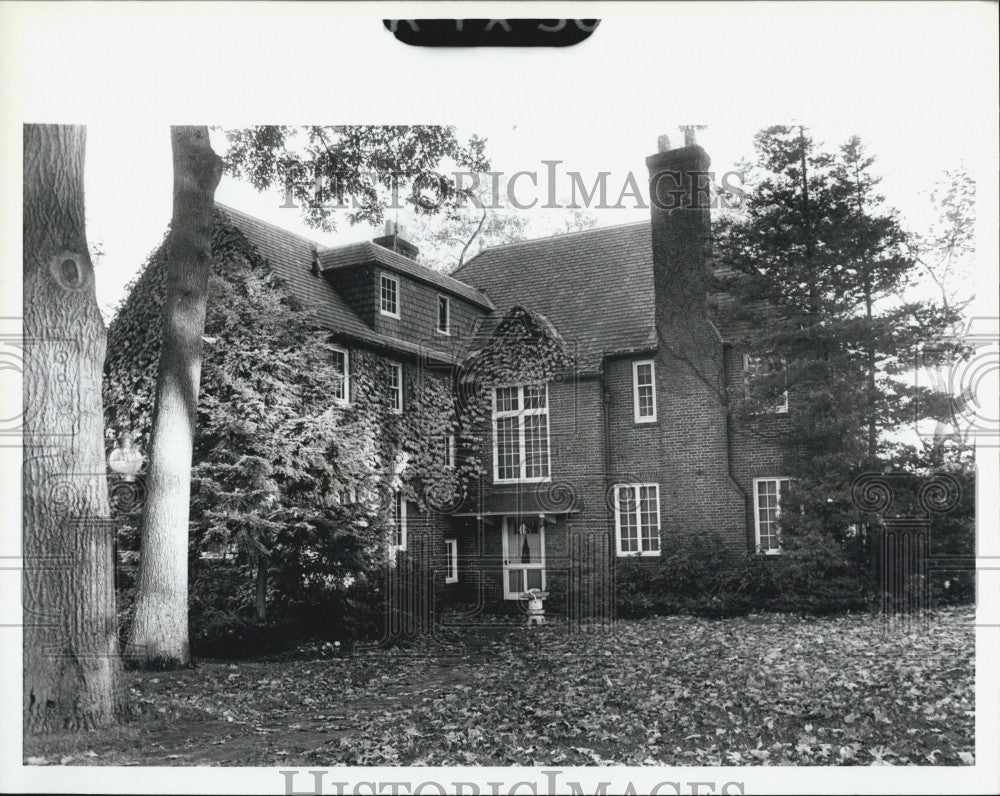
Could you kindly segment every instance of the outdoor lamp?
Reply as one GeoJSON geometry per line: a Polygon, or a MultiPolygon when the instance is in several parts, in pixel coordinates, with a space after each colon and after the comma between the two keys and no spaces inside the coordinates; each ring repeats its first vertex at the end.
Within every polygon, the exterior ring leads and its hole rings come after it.
{"type": "Polygon", "coordinates": [[[108,456],[108,466],[115,473],[121,476],[126,481],[134,481],[136,475],[142,468],[145,458],[141,450],[135,447],[131,429],[127,425],[122,427],[118,434],[116,444],[108,456]]]}

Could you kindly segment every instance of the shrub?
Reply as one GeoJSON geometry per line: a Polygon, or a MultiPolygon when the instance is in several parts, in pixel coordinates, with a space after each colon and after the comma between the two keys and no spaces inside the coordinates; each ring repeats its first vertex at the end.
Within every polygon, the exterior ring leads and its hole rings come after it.
{"type": "Polygon", "coordinates": [[[869,591],[863,574],[849,563],[834,545],[815,541],[773,557],[755,555],[735,556],[726,554],[720,540],[714,535],[680,538],[656,559],[619,558],[616,574],[616,606],[619,617],[632,618],[652,615],[686,613],[712,618],[739,616],[758,610],[785,611],[813,615],[863,609],[868,605],[869,591]]]}
{"type": "Polygon", "coordinates": [[[292,621],[286,618],[262,623],[247,615],[229,612],[213,612],[199,617],[198,623],[192,623],[190,639],[193,654],[207,657],[228,658],[243,658],[278,652],[288,647],[299,634],[298,629],[292,621]]]}

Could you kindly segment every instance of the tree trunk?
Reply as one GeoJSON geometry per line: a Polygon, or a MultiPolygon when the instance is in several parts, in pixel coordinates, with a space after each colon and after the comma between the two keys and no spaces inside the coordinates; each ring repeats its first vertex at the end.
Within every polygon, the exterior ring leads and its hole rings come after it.
{"type": "Polygon", "coordinates": [[[221,177],[221,160],[211,148],[207,127],[172,127],[174,186],[172,227],[168,242],[168,269],[163,321],[163,331],[153,416],[147,500],[144,509],[135,615],[126,652],[129,661],[143,668],[177,668],[190,663],[188,635],[188,553],[190,476],[201,368],[202,346],[210,269],[215,190],[221,177]]]}
{"type": "Polygon", "coordinates": [[[30,733],[98,728],[114,724],[127,713],[117,635],[112,553],[114,530],[111,522],[106,474],[101,384],[107,334],[96,301],[93,269],[86,240],[83,190],[86,129],[80,126],[28,125],[24,127],[23,176],[24,424],[23,491],[24,731],[30,733]]]}
{"type": "Polygon", "coordinates": [[[257,559],[257,564],[255,582],[255,601],[256,617],[259,622],[264,623],[267,619],[267,591],[268,571],[269,569],[267,557],[260,553],[257,559]]]}

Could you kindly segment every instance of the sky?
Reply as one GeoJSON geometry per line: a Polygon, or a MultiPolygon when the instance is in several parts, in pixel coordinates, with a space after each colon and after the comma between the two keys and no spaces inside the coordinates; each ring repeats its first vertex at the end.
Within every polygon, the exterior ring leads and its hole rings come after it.
{"type": "MultiPolygon", "coordinates": [[[[97,281],[99,303],[106,316],[121,297],[125,286],[162,238],[171,214],[172,170],[168,131],[165,126],[131,127],[94,125],[88,131],[86,187],[89,239],[103,251],[97,281]]],[[[647,175],[643,158],[656,151],[657,136],[666,132],[674,147],[683,143],[679,123],[703,123],[703,119],[670,119],[625,127],[617,120],[596,118],[583,129],[570,130],[549,120],[514,120],[502,125],[461,126],[459,133],[464,136],[474,132],[485,137],[492,168],[510,175],[522,169],[540,174],[537,190],[526,176],[517,182],[520,202],[545,204],[549,169],[555,168],[557,198],[569,198],[571,181],[568,172],[577,171],[589,187],[602,171],[612,172],[607,180],[610,205],[626,184],[630,171],[645,194],[647,175]],[[552,167],[542,161],[562,161],[552,167]]],[[[739,160],[752,154],[753,134],[764,125],[793,122],[805,124],[816,138],[833,148],[857,133],[878,158],[877,170],[885,177],[882,187],[889,203],[899,209],[907,223],[916,230],[926,223],[932,209],[927,194],[945,171],[971,159],[976,145],[966,130],[951,134],[942,125],[910,130],[902,120],[890,118],[818,121],[777,116],[765,119],[722,118],[698,132],[698,141],[709,153],[717,181],[724,172],[734,171],[739,160]]],[[[282,207],[283,199],[278,193],[261,193],[227,174],[217,190],[216,199],[329,246],[372,238],[381,232],[369,226],[351,226],[344,217],[333,234],[312,229],[302,223],[297,210],[282,207]]],[[[627,208],[591,209],[600,226],[648,219],[648,211],[626,201],[627,208]]],[[[212,129],[213,147],[222,154],[227,147],[222,129],[212,129]]],[[[537,215],[545,212],[536,208],[520,212],[537,215]]]]}

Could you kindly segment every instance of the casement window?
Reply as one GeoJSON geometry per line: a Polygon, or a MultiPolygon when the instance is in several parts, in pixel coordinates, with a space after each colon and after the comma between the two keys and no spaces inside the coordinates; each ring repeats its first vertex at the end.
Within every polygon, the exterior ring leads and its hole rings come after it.
{"type": "Polygon", "coordinates": [[[547,385],[515,385],[495,388],[493,398],[493,459],[495,483],[524,482],[541,482],[550,480],[550,457],[547,385]]]}
{"type": "Polygon", "coordinates": [[[646,423],[655,422],[657,418],[655,391],[655,364],[653,360],[633,361],[633,389],[634,419],[635,423],[646,423]]]}
{"type": "Polygon", "coordinates": [[[453,469],[455,466],[455,435],[449,434],[445,436],[443,444],[443,466],[447,469],[453,469]]]}
{"type": "Polygon", "coordinates": [[[405,551],[407,547],[407,521],[406,502],[401,490],[397,490],[393,493],[392,502],[392,518],[390,549],[390,554],[394,557],[397,552],[401,550],[405,551]]]}
{"type": "Polygon", "coordinates": [[[437,333],[448,335],[450,334],[450,300],[447,296],[438,295],[437,333]]]}
{"type": "Polygon", "coordinates": [[[780,477],[754,479],[755,523],[756,548],[758,553],[771,555],[780,553],[779,520],[781,508],[782,493],[786,493],[790,482],[788,478],[780,477]]]}
{"type": "Polygon", "coordinates": [[[658,483],[645,484],[620,484],[615,486],[615,507],[617,551],[618,556],[638,555],[643,556],[660,556],[660,520],[658,483]]]}
{"type": "MultiPolygon", "coordinates": [[[[759,401],[767,396],[762,395],[760,387],[761,380],[766,378],[770,381],[781,379],[780,383],[784,385],[786,364],[783,358],[773,355],[756,355],[744,354],[744,380],[745,396],[747,401],[759,401]]],[[[787,386],[776,400],[770,401],[765,411],[773,413],[787,413],[789,408],[787,386]]]]}
{"type": "Polygon", "coordinates": [[[399,283],[397,279],[388,275],[382,274],[380,277],[380,308],[381,314],[396,318],[400,318],[399,305],[399,283]]]}
{"type": "Polygon", "coordinates": [[[332,357],[333,366],[337,379],[333,387],[332,393],[334,402],[343,405],[349,404],[350,394],[349,354],[347,350],[338,347],[334,347],[332,357]]]}
{"type": "Polygon", "coordinates": [[[395,414],[402,414],[403,410],[403,366],[399,363],[391,362],[387,363],[388,371],[389,403],[391,411],[395,414]]]}
{"type": "Polygon", "coordinates": [[[355,504],[357,501],[357,493],[355,488],[352,486],[340,490],[336,495],[337,503],[342,506],[351,505],[355,504]]]}
{"type": "Polygon", "coordinates": [[[458,554],[457,539],[445,539],[446,564],[445,579],[445,584],[457,583],[459,579],[458,570],[458,554]]]}

